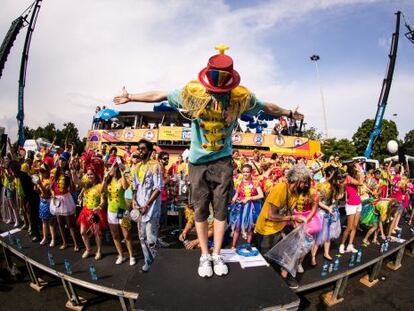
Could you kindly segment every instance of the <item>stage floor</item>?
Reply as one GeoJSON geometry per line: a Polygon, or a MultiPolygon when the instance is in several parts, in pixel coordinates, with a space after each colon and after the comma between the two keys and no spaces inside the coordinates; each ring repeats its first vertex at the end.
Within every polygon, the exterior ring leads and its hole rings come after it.
{"type": "MultiPolygon", "coordinates": [[[[92,256],[86,260],[81,258],[82,250],[76,254],[71,246],[63,251],[57,248],[52,248],[31,242],[25,230],[12,235],[14,241],[16,237],[21,239],[22,249],[18,250],[16,245],[11,245],[14,251],[38,263],[37,267],[48,272],[53,271],[55,275],[65,274],[64,259],[68,259],[72,266],[73,274],[67,277],[73,283],[99,292],[117,295],[124,293],[138,296],[135,307],[140,310],[258,310],[269,308],[276,310],[297,309],[300,302],[298,296],[289,289],[277,273],[270,267],[260,267],[241,269],[240,263],[231,263],[229,267],[230,273],[225,277],[214,276],[209,279],[200,278],[197,274],[197,270],[200,253],[196,250],[190,251],[183,249],[160,249],[149,273],[142,273],[141,268],[143,263],[142,256],[138,256],[138,263],[131,268],[127,262],[120,265],[115,265],[116,255],[114,245],[103,245],[103,260],[95,261],[92,256]],[[89,267],[91,263],[95,266],[99,277],[98,281],[91,281],[89,267]],[[53,254],[55,261],[55,267],[49,267],[48,250],[53,254]]],[[[0,231],[10,230],[11,226],[0,224],[0,231]]],[[[140,250],[139,243],[135,242],[134,249],[140,250]]],[[[7,236],[2,241],[9,244],[7,236]]]]}

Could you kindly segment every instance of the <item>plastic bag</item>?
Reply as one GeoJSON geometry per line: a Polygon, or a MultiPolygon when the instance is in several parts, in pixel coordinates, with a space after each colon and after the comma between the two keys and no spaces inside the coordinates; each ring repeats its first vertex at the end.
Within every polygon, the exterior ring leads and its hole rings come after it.
{"type": "Polygon", "coordinates": [[[338,208],[336,204],[333,210],[333,215],[331,215],[331,220],[329,228],[329,238],[330,240],[334,239],[338,239],[341,234],[341,230],[340,213],[338,208]]]}
{"type": "Polygon", "coordinates": [[[302,224],[288,234],[288,235],[264,255],[270,260],[275,262],[286,270],[294,277],[296,276],[296,271],[302,257],[304,257],[311,249],[314,240],[312,235],[307,234],[305,226],[302,224]]]}

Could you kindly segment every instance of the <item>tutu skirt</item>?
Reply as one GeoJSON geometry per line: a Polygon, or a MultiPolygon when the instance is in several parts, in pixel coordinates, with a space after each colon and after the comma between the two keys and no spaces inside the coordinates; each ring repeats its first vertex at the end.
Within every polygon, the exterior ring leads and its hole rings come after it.
{"type": "Polygon", "coordinates": [[[63,195],[57,195],[50,200],[50,211],[52,215],[59,216],[67,216],[72,215],[75,213],[76,207],[73,199],[71,193],[67,193],[63,195]]]}
{"type": "Polygon", "coordinates": [[[233,232],[240,229],[244,236],[248,232],[253,230],[261,210],[262,206],[262,202],[258,200],[254,201],[250,201],[245,204],[241,203],[237,203],[230,206],[230,218],[229,223],[233,232]]]}
{"type": "Polygon", "coordinates": [[[379,219],[378,215],[375,212],[374,206],[373,206],[371,201],[364,201],[362,207],[360,220],[361,224],[363,224],[367,226],[373,226],[373,225],[378,223],[379,219]]]}
{"type": "Polygon", "coordinates": [[[46,199],[42,198],[40,199],[39,210],[39,218],[42,220],[47,221],[53,219],[54,217],[50,212],[50,199],[46,199]]]}
{"type": "Polygon", "coordinates": [[[328,213],[320,208],[319,214],[321,221],[322,226],[320,231],[313,236],[317,245],[322,245],[323,243],[333,239],[337,239],[341,234],[341,230],[340,217],[339,210],[335,207],[332,214],[328,213]]]}
{"type": "MultiPolygon", "coordinates": [[[[309,221],[308,223],[304,224],[304,228],[306,229],[306,233],[312,235],[316,234],[320,232],[322,228],[322,223],[318,210],[309,221]]],[[[293,211],[293,215],[303,216],[304,218],[308,217],[308,216],[311,212],[310,210],[301,212],[298,212],[295,208],[293,211]]]]}
{"type": "Polygon", "coordinates": [[[80,225],[84,225],[87,229],[91,229],[94,233],[99,231],[101,232],[108,227],[107,216],[105,209],[91,210],[85,207],[83,207],[81,212],[78,218],[77,219],[77,223],[80,225]],[[93,218],[93,214],[95,214],[99,217],[99,221],[94,223],[93,218]]]}

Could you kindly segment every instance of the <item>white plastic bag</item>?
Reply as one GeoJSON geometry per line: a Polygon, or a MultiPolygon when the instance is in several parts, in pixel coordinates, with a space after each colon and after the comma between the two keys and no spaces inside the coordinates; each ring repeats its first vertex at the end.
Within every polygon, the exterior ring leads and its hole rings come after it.
{"type": "Polygon", "coordinates": [[[304,225],[302,224],[292,231],[288,235],[264,255],[270,260],[275,262],[286,270],[294,277],[296,276],[296,272],[301,258],[307,254],[311,249],[314,240],[312,235],[307,234],[304,225]]]}

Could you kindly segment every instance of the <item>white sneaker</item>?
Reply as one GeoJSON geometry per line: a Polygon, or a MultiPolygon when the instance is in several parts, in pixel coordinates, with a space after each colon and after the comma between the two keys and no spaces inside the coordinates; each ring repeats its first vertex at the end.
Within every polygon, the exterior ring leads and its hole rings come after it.
{"type": "Polygon", "coordinates": [[[339,251],[340,254],[344,254],[345,252],[345,245],[344,244],[340,244],[339,251]]]}
{"type": "Polygon", "coordinates": [[[122,264],[122,263],[127,259],[122,256],[118,255],[115,264],[118,265],[122,264]]]}
{"type": "Polygon", "coordinates": [[[200,261],[198,269],[198,275],[201,277],[210,277],[213,275],[212,262],[211,264],[212,259],[210,254],[206,254],[208,255],[203,255],[200,257],[200,261]]]}
{"type": "Polygon", "coordinates": [[[50,242],[49,247],[54,247],[55,245],[55,241],[54,240],[50,240],[52,241],[50,242]]]}
{"type": "Polygon", "coordinates": [[[87,250],[86,249],[82,255],[82,258],[85,259],[89,257],[90,256],[90,252],[87,250]]]}
{"type": "Polygon", "coordinates": [[[212,258],[214,269],[214,273],[218,276],[228,275],[228,268],[226,264],[225,264],[222,256],[215,254],[213,254],[212,258]]]}
{"type": "Polygon", "coordinates": [[[130,257],[129,261],[129,265],[132,266],[134,266],[136,264],[136,260],[135,257],[130,257]]]}
{"type": "Polygon", "coordinates": [[[297,269],[297,273],[304,273],[304,269],[302,265],[303,264],[299,264],[297,269]]]}
{"type": "Polygon", "coordinates": [[[354,248],[353,244],[349,244],[347,247],[346,252],[358,253],[358,250],[354,248]]]}
{"type": "Polygon", "coordinates": [[[39,244],[41,245],[45,245],[47,243],[47,239],[45,238],[43,238],[40,242],[39,244]]]}

